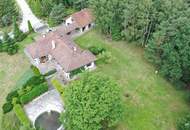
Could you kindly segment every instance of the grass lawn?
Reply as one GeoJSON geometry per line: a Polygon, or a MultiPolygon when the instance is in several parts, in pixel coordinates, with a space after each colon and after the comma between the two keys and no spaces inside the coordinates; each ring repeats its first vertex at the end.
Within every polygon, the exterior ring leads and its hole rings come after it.
{"type": "Polygon", "coordinates": [[[98,45],[103,46],[112,53],[113,61],[109,64],[99,65],[96,71],[99,71],[116,79],[121,86],[123,90],[123,94],[128,94],[130,97],[125,97],[126,109],[126,113],[124,121],[119,126],[118,130],[176,130],[176,120],[181,116],[190,110],[190,107],[185,99],[187,98],[187,93],[181,90],[176,90],[174,86],[169,83],[160,76],[155,74],[155,70],[153,66],[146,62],[143,56],[143,49],[139,48],[134,45],[121,42],[116,42],[110,41],[105,38],[99,33],[95,31],[91,31],[75,40],[81,47],[86,48],[93,45],[98,45]]]}
{"type": "MultiPolygon", "coordinates": [[[[33,42],[32,37],[33,37],[37,34],[31,34],[23,41],[19,43],[18,43],[20,47],[19,51],[16,55],[10,56],[5,53],[0,53],[0,93],[1,91],[0,98],[0,108],[1,108],[3,104],[8,93],[16,87],[17,87],[23,83],[25,81],[32,75],[30,70],[30,64],[28,59],[25,55],[23,51],[23,48],[28,44],[33,42]]],[[[0,123],[2,120],[2,109],[0,109],[0,123]]],[[[1,129],[1,125],[0,127],[1,129]]]]}

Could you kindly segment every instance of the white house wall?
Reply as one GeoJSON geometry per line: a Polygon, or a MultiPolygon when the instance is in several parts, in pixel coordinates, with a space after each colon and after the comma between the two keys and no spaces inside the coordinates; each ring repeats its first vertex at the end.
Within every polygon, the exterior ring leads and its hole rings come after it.
{"type": "Polygon", "coordinates": [[[73,23],[72,18],[73,17],[68,17],[70,18],[66,19],[65,24],[67,27],[68,25],[73,23]]]}
{"type": "Polygon", "coordinates": [[[85,65],[85,67],[84,65],[85,70],[90,70],[95,68],[95,63],[93,61],[90,66],[85,65]]]}

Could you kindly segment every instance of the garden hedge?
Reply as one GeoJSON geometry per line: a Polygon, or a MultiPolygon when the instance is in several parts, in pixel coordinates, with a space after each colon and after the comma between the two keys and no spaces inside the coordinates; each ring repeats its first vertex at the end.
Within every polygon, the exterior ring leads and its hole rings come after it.
{"type": "Polygon", "coordinates": [[[32,89],[31,91],[25,94],[20,97],[20,102],[23,104],[25,104],[31,101],[35,98],[39,96],[47,91],[48,91],[48,87],[47,83],[42,83],[44,84],[41,84],[32,89]]]}
{"type": "Polygon", "coordinates": [[[57,80],[55,79],[54,78],[51,82],[58,92],[62,95],[64,91],[63,85],[57,80]]]}
{"type": "Polygon", "coordinates": [[[45,80],[44,76],[40,76],[42,75],[38,76],[34,76],[29,79],[23,86],[24,88],[28,86],[33,86],[38,85],[44,82],[45,82],[45,80]]]}
{"type": "Polygon", "coordinates": [[[86,70],[84,69],[86,68],[82,67],[80,68],[79,68],[70,72],[70,77],[72,77],[81,73],[86,70]]]}
{"type": "Polygon", "coordinates": [[[11,102],[13,98],[20,96],[19,95],[17,91],[18,90],[16,90],[11,92],[7,95],[6,100],[9,102],[11,102]]]}
{"type": "Polygon", "coordinates": [[[16,104],[13,109],[16,115],[20,121],[24,126],[29,127],[31,125],[30,121],[27,116],[25,112],[20,104],[16,104]]]}
{"type": "Polygon", "coordinates": [[[3,108],[3,113],[5,114],[9,112],[13,109],[13,106],[11,102],[7,102],[3,105],[2,110],[3,108]]]}
{"type": "Polygon", "coordinates": [[[50,71],[43,75],[45,76],[49,76],[57,72],[57,71],[58,70],[54,69],[50,71]]]}
{"type": "Polygon", "coordinates": [[[40,76],[41,74],[39,70],[36,66],[32,65],[31,64],[31,68],[33,72],[36,76],[40,76]]]}

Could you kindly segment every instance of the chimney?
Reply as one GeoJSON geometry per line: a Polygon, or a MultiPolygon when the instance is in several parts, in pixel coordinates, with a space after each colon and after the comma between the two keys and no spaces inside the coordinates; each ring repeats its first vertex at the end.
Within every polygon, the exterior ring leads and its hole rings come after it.
{"type": "Polygon", "coordinates": [[[55,42],[56,41],[52,40],[52,49],[55,49],[56,47],[55,42]]]}
{"type": "Polygon", "coordinates": [[[78,51],[77,50],[77,48],[75,47],[73,47],[74,52],[78,51]]]}

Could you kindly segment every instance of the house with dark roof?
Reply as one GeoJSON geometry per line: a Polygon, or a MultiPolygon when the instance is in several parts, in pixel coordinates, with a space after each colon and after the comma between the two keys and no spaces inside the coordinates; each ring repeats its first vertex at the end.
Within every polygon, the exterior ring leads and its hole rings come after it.
{"type": "Polygon", "coordinates": [[[95,62],[96,58],[90,51],[81,49],[78,45],[74,43],[69,34],[78,31],[84,32],[85,30],[90,29],[93,25],[93,18],[90,10],[88,9],[84,9],[80,11],[75,13],[67,18],[66,17],[65,26],[61,26],[56,29],[55,31],[51,32],[48,33],[37,38],[36,39],[35,43],[28,45],[25,50],[26,55],[30,58],[31,63],[39,69],[42,74],[44,74],[56,68],[57,72],[62,73],[65,79],[70,80],[72,77],[73,73],[77,70],[90,70],[95,68],[95,62]]]}

